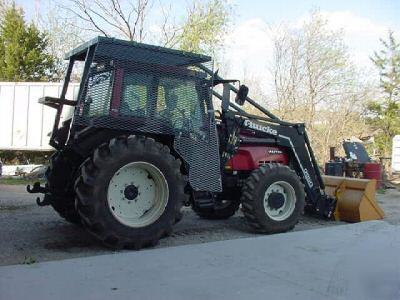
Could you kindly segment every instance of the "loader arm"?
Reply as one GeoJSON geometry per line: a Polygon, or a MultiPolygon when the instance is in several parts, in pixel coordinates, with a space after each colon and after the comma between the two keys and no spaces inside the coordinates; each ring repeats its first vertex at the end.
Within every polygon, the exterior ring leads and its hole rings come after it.
{"type": "Polygon", "coordinates": [[[291,156],[293,157],[293,167],[304,184],[305,191],[307,196],[306,206],[306,210],[328,218],[331,218],[335,209],[336,203],[336,199],[325,194],[325,186],[317,163],[311,146],[308,137],[304,124],[297,124],[293,126],[270,125],[271,128],[276,128],[277,132],[277,144],[280,146],[284,146],[290,149],[291,156]]]}
{"type": "Polygon", "coordinates": [[[260,117],[241,112],[223,112],[223,121],[226,125],[227,142],[226,153],[222,155],[221,163],[225,162],[235,154],[235,150],[240,146],[240,140],[237,136],[240,129],[252,130],[264,136],[275,140],[276,145],[288,148],[292,161],[292,167],[303,182],[306,195],[306,210],[327,218],[331,218],[335,209],[336,203],[336,199],[325,194],[325,186],[312,149],[305,129],[305,125],[301,123],[295,124],[280,121],[273,119],[260,120],[260,117]]]}
{"type": "Polygon", "coordinates": [[[213,90],[213,95],[222,101],[222,110],[221,121],[224,125],[225,138],[220,141],[223,151],[221,157],[221,173],[227,161],[239,150],[241,140],[239,134],[241,129],[250,129],[257,132],[270,140],[275,140],[275,146],[287,147],[291,159],[291,166],[303,182],[306,195],[306,203],[305,208],[307,212],[314,213],[320,216],[351,222],[382,219],[384,214],[375,199],[375,182],[370,180],[353,179],[341,177],[322,176],[314,155],[304,124],[296,124],[281,120],[251,99],[247,97],[246,101],[261,112],[264,116],[249,114],[237,105],[230,102],[230,92],[237,93],[238,90],[228,83],[224,83],[223,95],[213,90]]]}
{"type": "MultiPolygon", "coordinates": [[[[325,186],[309,140],[303,123],[294,123],[286,122],[281,120],[264,108],[248,97],[246,97],[246,101],[263,113],[265,117],[249,114],[230,101],[230,92],[239,93],[237,89],[227,82],[223,82],[223,95],[213,90],[213,95],[222,101],[222,111],[221,120],[225,127],[225,137],[221,142],[223,151],[221,155],[221,170],[223,170],[225,164],[235,153],[240,145],[240,140],[239,135],[240,129],[249,129],[257,132],[265,137],[275,139],[276,146],[282,146],[287,148],[292,159],[292,167],[303,182],[306,195],[306,210],[331,219],[335,210],[336,202],[335,198],[327,195],[324,190],[325,186]]],[[[221,79],[218,77],[213,79],[221,79]]]]}

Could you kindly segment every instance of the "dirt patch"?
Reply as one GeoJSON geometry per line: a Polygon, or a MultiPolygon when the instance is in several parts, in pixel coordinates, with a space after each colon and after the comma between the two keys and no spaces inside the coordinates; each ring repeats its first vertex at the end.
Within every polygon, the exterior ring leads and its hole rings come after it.
{"type": "Polygon", "coordinates": [[[377,196],[377,200],[382,209],[384,210],[385,214],[385,219],[388,223],[396,225],[400,225],[400,190],[398,189],[386,189],[382,194],[378,194],[377,196]]]}
{"type": "MultiPolygon", "coordinates": [[[[115,251],[105,248],[95,239],[80,227],[68,223],[59,217],[57,213],[50,207],[38,207],[35,202],[35,196],[27,193],[24,186],[10,186],[0,185],[0,235],[2,239],[0,246],[0,265],[28,263],[104,254],[109,253],[115,253],[115,251]]],[[[259,236],[251,232],[245,224],[243,215],[239,212],[228,220],[203,220],[196,216],[189,208],[184,208],[183,213],[183,219],[174,228],[174,232],[170,237],[162,239],[156,247],[158,248],[223,240],[259,236]]],[[[385,212],[385,221],[392,224],[400,224],[400,191],[396,189],[389,189],[377,195],[378,202],[385,212]]],[[[298,231],[307,230],[330,226],[335,226],[346,223],[318,219],[307,216],[303,216],[294,230],[298,231]]]]}

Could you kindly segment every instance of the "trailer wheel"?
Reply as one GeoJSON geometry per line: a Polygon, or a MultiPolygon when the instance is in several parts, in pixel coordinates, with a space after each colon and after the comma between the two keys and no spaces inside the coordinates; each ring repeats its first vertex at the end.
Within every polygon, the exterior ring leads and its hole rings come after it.
{"type": "Polygon", "coordinates": [[[95,150],[94,155],[86,160],[81,167],[81,174],[76,183],[76,206],[86,228],[106,245],[112,248],[131,248],[138,249],[156,244],[160,238],[172,233],[172,227],[180,216],[180,210],[187,197],[184,191],[186,179],[180,170],[181,164],[180,160],[171,155],[168,147],[149,138],[134,136],[114,138],[108,143],[102,145],[95,150]]]}
{"type": "Polygon", "coordinates": [[[287,166],[276,164],[267,164],[252,172],[245,184],[243,188],[241,200],[243,213],[247,222],[255,231],[263,233],[274,233],[285,232],[294,228],[297,223],[304,208],[305,199],[304,188],[297,174],[287,166]]]}
{"type": "Polygon", "coordinates": [[[68,222],[79,225],[81,220],[79,215],[75,208],[75,202],[74,183],[76,174],[79,164],[77,165],[71,157],[69,158],[61,151],[56,151],[50,158],[50,162],[45,174],[46,182],[46,186],[52,191],[49,196],[51,199],[51,205],[58,214],[68,222]]]}

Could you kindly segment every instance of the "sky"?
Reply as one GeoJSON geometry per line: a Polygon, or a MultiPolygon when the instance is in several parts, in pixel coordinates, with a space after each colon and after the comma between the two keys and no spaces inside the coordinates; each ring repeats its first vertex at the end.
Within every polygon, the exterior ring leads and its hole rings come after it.
{"type": "MultiPolygon", "coordinates": [[[[344,38],[352,58],[356,65],[367,70],[372,68],[372,64],[369,58],[375,50],[380,49],[379,38],[386,36],[389,29],[393,30],[400,37],[400,19],[398,15],[400,11],[400,0],[290,0],[230,0],[234,6],[234,25],[225,40],[225,46],[226,50],[225,57],[230,63],[229,71],[232,76],[241,77],[248,74],[269,78],[266,74],[266,67],[272,54],[272,43],[270,37],[266,34],[271,26],[282,24],[295,28],[307,19],[311,10],[318,9],[328,20],[329,27],[334,30],[343,29],[345,34],[344,38]]],[[[35,7],[44,7],[52,0],[16,0],[18,4],[24,7],[28,19],[35,16],[35,7]]],[[[174,5],[177,15],[183,15],[186,0],[174,0],[174,5]]]]}
{"type": "Polygon", "coordinates": [[[269,77],[265,74],[265,66],[272,55],[272,43],[265,33],[272,26],[282,24],[295,28],[307,19],[311,10],[318,9],[328,20],[328,27],[334,30],[344,29],[344,39],[354,63],[366,73],[374,70],[370,58],[374,50],[380,50],[379,38],[386,37],[390,28],[400,37],[400,19],[398,15],[400,11],[400,0],[374,0],[329,0],[287,0],[269,1],[255,0],[251,1],[235,0],[238,15],[234,31],[231,35],[234,41],[228,42],[228,45],[234,45],[228,51],[227,57],[229,60],[246,61],[246,66],[239,66],[231,72],[238,76],[248,73],[258,76],[263,74],[266,79],[269,77]]]}
{"type": "Polygon", "coordinates": [[[389,26],[399,26],[399,22],[398,14],[400,10],[400,0],[394,0],[320,0],[290,0],[270,1],[254,0],[250,1],[240,0],[236,0],[241,18],[245,19],[256,18],[261,18],[268,22],[280,22],[284,20],[293,20],[307,13],[310,9],[317,8],[324,10],[333,12],[338,11],[348,11],[361,17],[368,18],[376,22],[387,24],[389,26]]]}

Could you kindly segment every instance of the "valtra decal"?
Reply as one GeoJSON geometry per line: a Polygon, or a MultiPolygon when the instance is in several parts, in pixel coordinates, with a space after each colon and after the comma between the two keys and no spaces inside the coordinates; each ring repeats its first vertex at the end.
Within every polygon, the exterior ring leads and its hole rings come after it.
{"type": "Polygon", "coordinates": [[[283,151],[276,149],[270,149],[266,152],[268,152],[268,154],[283,154],[283,151]]]}
{"type": "Polygon", "coordinates": [[[278,131],[268,126],[264,126],[250,121],[251,120],[245,120],[243,124],[245,127],[256,130],[264,132],[268,134],[275,135],[275,136],[278,135],[278,131]]]}

